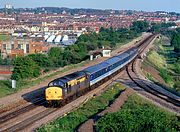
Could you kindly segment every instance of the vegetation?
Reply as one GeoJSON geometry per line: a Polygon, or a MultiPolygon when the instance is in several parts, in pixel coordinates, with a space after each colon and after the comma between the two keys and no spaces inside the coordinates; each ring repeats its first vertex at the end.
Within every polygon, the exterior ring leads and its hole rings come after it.
{"type": "Polygon", "coordinates": [[[122,109],[115,113],[108,114],[101,118],[100,119],[97,123],[96,127],[96,131],[107,132],[111,131],[114,132],[142,132],[140,131],[152,132],[152,131],[156,132],[165,131],[178,132],[179,130],[179,122],[178,118],[174,115],[163,110],[153,105],[149,102],[136,95],[131,95],[125,105],[122,108],[122,109]]]}
{"type": "MultiPolygon", "coordinates": [[[[156,40],[155,45],[156,45],[154,49],[155,50],[150,51],[147,56],[147,60],[143,63],[145,64],[146,63],[152,66],[157,70],[159,71],[159,75],[160,75],[167,85],[169,87],[178,92],[180,91],[179,82],[180,82],[179,78],[180,74],[180,59],[179,55],[175,50],[174,46],[172,45],[168,42],[168,38],[164,37],[163,37],[158,40],[156,40]]],[[[151,78],[153,81],[157,82],[157,80],[155,80],[152,78],[151,78]]],[[[146,76],[149,77],[149,75],[146,76]]]]}
{"type": "Polygon", "coordinates": [[[168,35],[171,31],[170,32],[168,28],[173,27],[171,26],[176,26],[176,24],[172,22],[173,23],[153,23],[152,22],[150,31],[156,33],[160,33],[166,35],[164,34],[168,35]]]}
{"type": "Polygon", "coordinates": [[[11,65],[11,59],[9,58],[2,59],[0,56],[0,65],[11,65]]]}
{"type": "Polygon", "coordinates": [[[180,33],[174,33],[171,40],[171,45],[174,47],[174,51],[178,53],[180,52],[180,33]]]}
{"type": "Polygon", "coordinates": [[[123,89],[124,91],[124,86],[121,85],[117,83],[118,84],[115,84],[106,91],[107,92],[102,93],[102,95],[96,97],[90,100],[86,103],[76,110],[70,113],[64,117],[58,119],[38,129],[37,131],[42,132],[50,132],[55,131],[70,132],[75,131],[75,130],[78,126],[79,125],[85,121],[90,117],[104,109],[110,104],[123,89]]]}
{"type": "Polygon", "coordinates": [[[17,57],[14,61],[13,63],[14,67],[12,78],[13,79],[14,79],[18,80],[24,78],[24,79],[28,78],[32,78],[37,77],[40,75],[40,67],[28,56],[24,57],[17,57]]]}
{"type": "Polygon", "coordinates": [[[149,62],[154,64],[157,68],[164,68],[166,64],[166,61],[164,57],[156,52],[157,51],[150,51],[150,52],[147,57],[147,58],[149,62]]]}
{"type": "Polygon", "coordinates": [[[15,92],[15,89],[13,89],[12,90],[10,81],[6,80],[7,81],[3,80],[0,80],[0,89],[1,87],[0,94],[0,98],[7,95],[11,94],[15,92]]]}
{"type": "Polygon", "coordinates": [[[137,33],[144,32],[148,30],[150,26],[148,22],[144,21],[135,21],[134,23],[133,21],[133,25],[132,29],[136,31],[137,33]]]}

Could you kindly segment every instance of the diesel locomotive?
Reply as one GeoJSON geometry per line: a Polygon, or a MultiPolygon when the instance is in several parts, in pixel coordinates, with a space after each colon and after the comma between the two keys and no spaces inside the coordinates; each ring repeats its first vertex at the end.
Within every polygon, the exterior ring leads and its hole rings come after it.
{"type": "Polygon", "coordinates": [[[117,56],[115,56],[98,64],[89,67],[81,71],[78,71],[74,73],[58,78],[50,82],[45,90],[45,97],[46,101],[50,104],[58,104],[64,103],[68,100],[71,100],[76,98],[82,95],[88,91],[89,91],[100,82],[109,79],[112,75],[116,73],[129,63],[137,56],[138,52],[137,48],[132,48],[117,56]]]}

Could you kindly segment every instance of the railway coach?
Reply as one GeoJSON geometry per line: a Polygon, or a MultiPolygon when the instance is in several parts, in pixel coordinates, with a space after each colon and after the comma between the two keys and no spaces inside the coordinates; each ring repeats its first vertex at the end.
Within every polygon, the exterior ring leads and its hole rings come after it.
{"type": "Polygon", "coordinates": [[[57,105],[65,103],[67,101],[72,100],[84,94],[94,88],[98,84],[100,84],[112,77],[115,74],[134,59],[137,55],[138,54],[138,50],[136,48],[132,48],[117,56],[115,56],[103,62],[87,68],[81,71],[78,71],[74,73],[56,79],[52,81],[48,84],[48,86],[45,91],[45,98],[48,103],[48,104],[57,105]]]}

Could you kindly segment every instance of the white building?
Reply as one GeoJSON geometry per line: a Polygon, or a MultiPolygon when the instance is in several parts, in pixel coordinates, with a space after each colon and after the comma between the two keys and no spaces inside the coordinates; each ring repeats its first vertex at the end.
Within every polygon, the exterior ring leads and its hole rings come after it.
{"type": "Polygon", "coordinates": [[[68,41],[69,39],[68,35],[64,35],[62,39],[62,41],[68,41]]]}
{"type": "Polygon", "coordinates": [[[55,38],[54,42],[56,43],[60,43],[60,42],[62,38],[62,37],[63,36],[59,35],[55,38]]]}
{"type": "Polygon", "coordinates": [[[52,43],[54,40],[56,36],[55,35],[51,35],[47,40],[48,43],[52,43]]]}

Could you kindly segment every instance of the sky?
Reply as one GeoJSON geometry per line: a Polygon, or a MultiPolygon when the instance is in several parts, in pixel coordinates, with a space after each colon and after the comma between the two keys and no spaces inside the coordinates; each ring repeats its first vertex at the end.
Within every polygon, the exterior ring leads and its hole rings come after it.
{"type": "Polygon", "coordinates": [[[153,11],[163,11],[176,12],[180,13],[180,0],[0,0],[0,8],[4,7],[5,4],[10,4],[14,6],[15,8],[24,7],[32,8],[33,7],[59,7],[78,8],[88,8],[103,9],[107,9],[130,10],[134,10],[153,11]]]}

